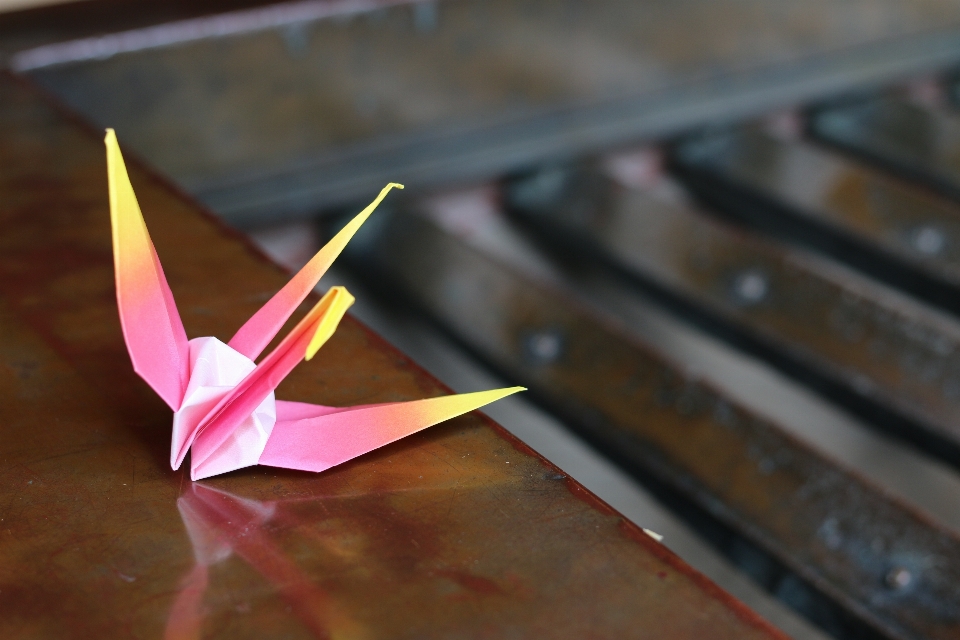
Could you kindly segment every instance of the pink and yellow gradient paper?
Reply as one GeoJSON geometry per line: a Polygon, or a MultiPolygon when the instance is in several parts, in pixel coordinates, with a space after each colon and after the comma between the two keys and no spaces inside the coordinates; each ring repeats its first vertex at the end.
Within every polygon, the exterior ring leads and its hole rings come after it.
{"type": "Polygon", "coordinates": [[[275,400],[274,390],[301,359],[311,359],[336,330],[337,325],[354,300],[344,287],[332,287],[270,354],[254,362],[309,293],[363,223],[392,188],[403,188],[393,183],[347,225],[225,343],[211,336],[188,340],[130,182],[113,129],[106,130],[107,160],[117,297],[124,338],[135,370],[174,411],[170,465],[177,470],[191,450],[191,479],[197,480],[256,464],[320,472],[433,425],[468,412],[524,389],[517,387],[411,401],[341,408],[275,400]]]}

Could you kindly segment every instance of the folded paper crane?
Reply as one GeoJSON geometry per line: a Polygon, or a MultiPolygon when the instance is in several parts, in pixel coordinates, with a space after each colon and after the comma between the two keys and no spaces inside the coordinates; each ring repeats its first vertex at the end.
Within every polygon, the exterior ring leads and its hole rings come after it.
{"type": "Polygon", "coordinates": [[[320,472],[433,425],[478,408],[523,389],[518,387],[412,401],[339,408],[276,400],[273,391],[301,359],[311,359],[332,334],[354,299],[343,287],[332,287],[268,356],[253,363],[311,291],[354,234],[391,189],[402,185],[390,184],[303,267],[278,293],[250,318],[226,344],[213,337],[188,339],[138,205],[113,129],[106,130],[108,176],[117,298],[124,338],[135,370],[174,411],[170,464],[177,470],[191,449],[191,479],[196,480],[257,464],[320,472]]]}

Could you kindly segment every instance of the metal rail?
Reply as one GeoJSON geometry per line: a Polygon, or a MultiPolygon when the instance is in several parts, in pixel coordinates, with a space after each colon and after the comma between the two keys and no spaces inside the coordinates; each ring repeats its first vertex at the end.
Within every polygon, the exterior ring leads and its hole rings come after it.
{"type": "MultiPolygon", "coordinates": [[[[875,163],[954,199],[960,199],[960,116],[945,106],[937,107],[925,106],[901,97],[890,95],[816,109],[811,112],[809,126],[810,132],[823,142],[853,153],[866,161],[875,163]]],[[[960,239],[944,236],[942,231],[932,228],[927,241],[942,245],[955,243],[960,239]]]]}
{"type": "Polygon", "coordinates": [[[859,410],[873,422],[957,466],[960,460],[960,322],[823,257],[735,227],[688,206],[658,198],[651,189],[622,188],[597,167],[550,169],[515,181],[507,189],[507,202],[534,234],[588,260],[599,260],[616,275],[661,299],[715,333],[781,367],[838,400],[859,410]]]}
{"type": "Polygon", "coordinates": [[[960,248],[946,239],[960,238],[960,206],[929,191],[830,150],[802,140],[783,140],[752,126],[728,132],[694,138],[681,143],[675,151],[675,167],[682,179],[697,195],[731,217],[791,242],[807,245],[956,314],[960,311],[960,248]]]}
{"type": "Polygon", "coordinates": [[[545,12],[537,0],[464,0],[395,6],[343,17],[357,8],[391,4],[373,0],[347,0],[331,3],[308,0],[33,48],[12,58],[13,63],[98,125],[115,127],[121,138],[233,224],[313,216],[323,207],[341,206],[394,179],[414,188],[487,177],[547,159],[590,152],[643,137],[671,135],[696,124],[726,122],[853,88],[870,88],[917,71],[948,66],[960,58],[960,23],[944,1],[887,5],[879,23],[874,2],[821,0],[792,8],[775,0],[708,2],[692,13],[683,5],[604,0],[586,6],[576,0],[555,3],[545,12]],[[335,9],[344,16],[318,19],[335,9]]]}

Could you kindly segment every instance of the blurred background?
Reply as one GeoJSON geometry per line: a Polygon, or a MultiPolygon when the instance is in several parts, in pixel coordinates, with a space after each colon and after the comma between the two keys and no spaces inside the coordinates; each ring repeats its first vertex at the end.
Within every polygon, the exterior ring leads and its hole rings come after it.
{"type": "Polygon", "coordinates": [[[101,127],[115,127],[126,151],[141,156],[285,267],[296,270],[388,181],[401,182],[321,285],[345,284],[357,297],[354,314],[458,392],[521,383],[531,391],[493,405],[488,414],[635,522],[664,536],[663,543],[795,638],[957,638],[960,630],[960,185],[960,2],[952,0],[672,0],[436,0],[332,0],[145,3],[132,12],[119,0],[76,1],[56,24],[42,6],[53,1],[0,0],[0,59],[101,127]]]}

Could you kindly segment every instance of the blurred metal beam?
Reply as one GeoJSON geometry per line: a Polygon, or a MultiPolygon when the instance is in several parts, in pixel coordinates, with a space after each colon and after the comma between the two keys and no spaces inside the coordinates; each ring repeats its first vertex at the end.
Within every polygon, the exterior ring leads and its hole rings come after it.
{"type": "MultiPolygon", "coordinates": [[[[731,0],[682,4],[604,0],[587,5],[571,0],[542,7],[537,0],[463,0],[382,8],[349,18],[315,19],[308,9],[322,6],[311,0],[285,4],[283,20],[275,7],[197,19],[19,52],[11,61],[100,126],[114,126],[126,142],[234,224],[250,224],[268,219],[304,216],[366,196],[387,181],[399,180],[414,188],[490,176],[557,156],[571,156],[645,137],[669,135],[696,124],[727,122],[777,107],[887,82],[913,72],[950,66],[960,60],[960,11],[948,0],[928,0],[912,4],[825,0],[787,6],[777,0],[731,0]],[[242,24],[242,29],[218,29],[229,19],[242,24]]],[[[373,0],[344,0],[333,5],[358,8],[383,5],[373,0]]]]}
{"type": "Polygon", "coordinates": [[[960,200],[960,116],[945,106],[939,107],[925,106],[898,96],[883,96],[830,106],[812,111],[809,126],[811,133],[824,142],[850,152],[867,161],[875,163],[909,179],[928,186],[955,200],[960,200]]]}
{"type": "Polygon", "coordinates": [[[752,126],[688,139],[678,146],[674,156],[676,170],[685,183],[701,198],[729,216],[790,242],[807,245],[956,314],[960,313],[960,205],[872,167],[806,141],[780,139],[752,126]]]}
{"type": "Polygon", "coordinates": [[[655,197],[649,190],[622,188],[596,167],[548,169],[511,182],[506,201],[536,235],[564,249],[605,265],[616,275],[654,295],[708,329],[860,411],[873,422],[954,465],[960,466],[960,322],[825,258],[730,225],[687,206],[655,197]]]}
{"type": "Polygon", "coordinates": [[[373,279],[388,288],[398,285],[411,299],[494,367],[527,384],[537,399],[568,421],[612,459],[642,479],[694,523],[759,582],[838,637],[953,638],[960,630],[960,614],[954,605],[960,595],[960,539],[841,468],[765,420],[740,407],[657,355],[653,348],[636,343],[596,319],[573,300],[525,278],[461,243],[418,215],[406,215],[384,221],[362,241],[364,264],[377,263],[373,279]]]}

